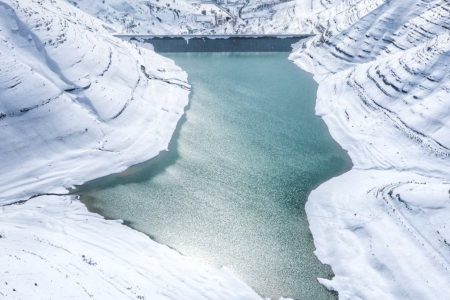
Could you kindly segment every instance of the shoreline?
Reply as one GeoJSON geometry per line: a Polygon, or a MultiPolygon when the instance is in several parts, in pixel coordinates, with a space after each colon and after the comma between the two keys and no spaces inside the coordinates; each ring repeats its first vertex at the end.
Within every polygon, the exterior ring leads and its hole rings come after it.
{"type": "MultiPolygon", "coordinates": [[[[339,31],[321,41],[316,38],[296,47],[290,57],[299,67],[313,74],[319,85],[315,113],[324,120],[332,136],[349,154],[354,165],[350,171],[326,182],[312,192],[305,205],[319,260],[331,266],[335,275],[332,280],[319,279],[327,288],[337,291],[342,298],[394,299],[407,298],[435,299],[445,294],[450,294],[448,275],[450,270],[448,254],[444,240],[449,237],[445,225],[446,213],[449,208],[444,199],[448,198],[445,187],[449,185],[450,163],[442,142],[418,130],[414,131],[407,122],[414,122],[414,115],[405,114],[409,98],[423,100],[413,93],[419,93],[414,88],[420,80],[419,76],[411,78],[400,72],[404,64],[412,63],[408,68],[432,72],[426,64],[434,61],[445,49],[446,33],[405,50],[395,49],[394,54],[388,51],[364,62],[339,57],[334,51],[342,55],[337,45],[342,46],[340,38],[345,39],[346,34],[354,34],[351,27],[343,31],[342,38],[339,31]],[[402,93],[396,90],[399,81],[413,91],[402,93]],[[432,48],[436,58],[425,56],[432,48]],[[379,79],[373,69],[381,73],[379,79]]],[[[437,108],[439,85],[425,98],[429,107],[437,108]]],[[[345,50],[351,53],[359,51],[350,44],[345,50]]],[[[445,86],[445,77],[440,79],[445,86]]],[[[415,112],[415,107],[411,105],[411,111],[415,112]]]]}

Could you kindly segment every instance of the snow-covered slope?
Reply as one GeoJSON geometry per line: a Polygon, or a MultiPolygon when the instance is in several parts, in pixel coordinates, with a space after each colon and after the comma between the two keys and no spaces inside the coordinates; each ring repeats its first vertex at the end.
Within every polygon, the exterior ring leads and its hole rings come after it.
{"type": "Polygon", "coordinates": [[[348,151],[354,164],[353,170],[324,184],[312,193],[306,207],[319,258],[331,265],[336,276],[331,281],[321,280],[326,286],[338,291],[341,299],[440,299],[450,297],[450,231],[447,224],[450,215],[450,5],[447,1],[437,0],[431,1],[408,0],[404,1],[360,1],[345,8],[325,23],[317,21],[315,28],[322,34],[298,46],[291,57],[299,66],[313,73],[319,84],[316,111],[326,122],[334,138],[348,151]],[[357,9],[364,2],[363,9],[357,9]]]}
{"type": "MultiPolygon", "coordinates": [[[[245,0],[223,1],[183,0],[137,0],[133,1],[117,0],[106,0],[94,2],[87,0],[65,0],[104,21],[111,26],[111,30],[121,33],[136,34],[176,34],[197,33],[201,34],[270,33],[309,33],[316,30],[317,19],[326,23],[332,16],[342,11],[342,3],[318,3],[302,0],[245,0]]],[[[347,7],[353,5],[352,1],[347,7]]],[[[366,2],[360,4],[362,7],[366,2]]]]}
{"type": "Polygon", "coordinates": [[[65,0],[74,5],[109,24],[115,31],[121,33],[144,34],[172,34],[201,32],[206,34],[212,33],[232,31],[233,27],[232,22],[224,22],[219,25],[215,21],[215,16],[224,20],[232,14],[210,1],[170,0],[137,0],[133,1],[117,0],[90,1],[88,0],[65,0]],[[203,12],[207,16],[202,15],[203,12]]]}
{"type": "Polygon", "coordinates": [[[172,62],[146,49],[140,48],[110,36],[108,25],[79,10],[67,2],[58,0],[2,0],[0,6],[0,168],[0,299],[183,299],[261,299],[258,295],[225,269],[215,270],[187,258],[116,221],[109,221],[89,212],[77,199],[70,196],[47,195],[54,193],[67,193],[66,187],[107,174],[120,171],[133,164],[149,159],[165,149],[188,100],[189,87],[185,73],[172,62]]]}
{"type": "Polygon", "coordinates": [[[0,84],[0,137],[2,141],[0,149],[2,171],[0,175],[0,202],[8,202],[38,194],[60,192],[63,187],[122,170],[135,163],[151,158],[167,147],[172,133],[188,101],[189,86],[186,81],[186,74],[171,61],[145,49],[141,49],[110,36],[103,23],[61,1],[54,2],[46,1],[16,1],[0,2],[0,56],[1,63],[0,84]]]}
{"type": "Polygon", "coordinates": [[[250,288],[236,278],[226,269],[215,270],[181,255],[165,246],[155,243],[143,234],[129,228],[116,221],[106,221],[100,216],[91,213],[77,200],[70,197],[43,196],[33,199],[22,205],[12,205],[1,208],[0,229],[0,299],[139,299],[143,300],[178,299],[261,299],[250,288]]]}

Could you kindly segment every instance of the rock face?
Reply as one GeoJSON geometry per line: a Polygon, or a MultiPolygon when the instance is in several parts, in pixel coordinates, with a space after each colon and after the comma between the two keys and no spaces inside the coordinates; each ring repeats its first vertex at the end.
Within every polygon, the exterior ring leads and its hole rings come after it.
{"type": "Polygon", "coordinates": [[[450,230],[446,221],[450,215],[450,4],[446,1],[409,1],[360,1],[343,9],[325,23],[316,20],[316,28],[321,34],[296,48],[290,58],[299,65],[314,74],[319,86],[316,111],[326,122],[333,136],[349,153],[354,164],[353,170],[324,184],[311,194],[306,209],[317,248],[317,255],[323,262],[331,265],[336,276],[330,281],[322,280],[329,288],[337,290],[342,299],[435,299],[450,295],[450,230]]]}

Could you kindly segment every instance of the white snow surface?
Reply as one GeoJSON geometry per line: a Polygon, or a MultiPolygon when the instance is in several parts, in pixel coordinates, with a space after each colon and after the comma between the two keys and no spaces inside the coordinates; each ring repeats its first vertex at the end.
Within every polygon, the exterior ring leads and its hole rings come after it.
{"type": "Polygon", "coordinates": [[[111,36],[102,22],[82,12],[63,1],[14,1],[0,2],[0,59],[1,63],[0,84],[0,137],[2,141],[0,151],[2,171],[0,175],[0,203],[6,203],[38,194],[64,192],[64,188],[107,174],[120,171],[131,165],[153,157],[166,148],[188,101],[189,87],[186,74],[171,61],[151,51],[134,46],[111,36]]]}
{"type": "Polygon", "coordinates": [[[89,212],[74,196],[59,196],[50,194],[67,193],[67,188],[97,177],[126,169],[130,165],[152,158],[166,148],[188,101],[189,87],[186,73],[169,60],[158,55],[150,50],[138,47],[111,36],[111,27],[64,1],[56,0],[1,0],[0,5],[0,164],[0,298],[7,299],[260,299],[259,295],[225,269],[213,269],[154,242],[148,237],[121,224],[89,212]]]}
{"type": "Polygon", "coordinates": [[[208,22],[200,22],[203,20],[215,20],[214,15],[225,18],[231,14],[223,8],[210,1],[170,0],[137,0],[133,1],[115,0],[92,1],[88,0],[65,0],[74,5],[107,23],[111,30],[117,33],[144,34],[183,34],[201,32],[206,34],[223,33],[228,31],[233,33],[233,26],[232,22],[225,22],[220,25],[208,22]],[[202,15],[203,10],[207,16],[202,15]]]}
{"type": "Polygon", "coordinates": [[[339,13],[333,15],[325,22],[311,19],[319,35],[297,45],[290,58],[302,68],[312,73],[319,84],[316,111],[325,121],[334,139],[349,153],[354,165],[350,172],[324,183],[310,195],[306,209],[319,260],[332,266],[335,277],[331,280],[319,279],[328,288],[338,291],[340,299],[450,299],[450,233],[448,221],[450,214],[450,2],[440,0],[374,1],[344,1],[330,4],[333,9],[339,7],[339,13]]]}

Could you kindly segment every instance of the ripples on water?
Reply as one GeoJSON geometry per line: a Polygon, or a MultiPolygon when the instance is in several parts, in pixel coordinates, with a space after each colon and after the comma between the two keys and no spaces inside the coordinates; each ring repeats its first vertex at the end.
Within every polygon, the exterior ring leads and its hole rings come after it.
{"type": "Polygon", "coordinates": [[[170,145],[170,151],[151,161],[131,168],[120,174],[110,176],[85,184],[78,191],[89,208],[110,218],[124,219],[133,227],[148,234],[157,241],[175,248],[185,254],[215,265],[226,265],[262,295],[276,298],[282,295],[301,299],[332,299],[336,297],[317,282],[316,277],[331,277],[331,270],[319,262],[313,253],[314,247],[304,209],[305,202],[310,191],[322,182],[349,169],[350,161],[345,152],[332,140],[323,121],[314,115],[316,84],[311,77],[288,61],[286,53],[219,54],[207,53],[180,53],[168,55],[187,71],[192,85],[191,104],[170,145]]]}

